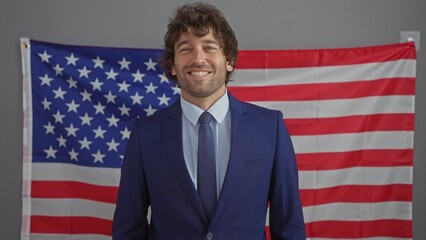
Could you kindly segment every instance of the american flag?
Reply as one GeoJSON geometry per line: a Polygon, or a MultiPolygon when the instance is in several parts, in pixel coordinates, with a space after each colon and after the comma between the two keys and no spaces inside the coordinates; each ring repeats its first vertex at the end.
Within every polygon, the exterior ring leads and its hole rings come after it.
{"type": "Polygon", "coordinates": [[[111,221],[114,209],[121,164],[125,147],[130,134],[131,119],[154,114],[158,109],[166,107],[179,98],[180,90],[163,75],[157,61],[162,50],[84,47],[60,45],[23,39],[24,93],[24,116],[25,120],[24,153],[24,184],[23,188],[24,204],[22,231],[22,239],[69,239],[71,234],[73,239],[111,239],[111,221]]]}
{"type": "Polygon", "coordinates": [[[414,43],[405,43],[383,46],[337,49],[277,51],[243,51],[239,54],[238,71],[229,89],[237,98],[270,108],[278,109],[282,111],[294,145],[299,169],[299,185],[308,239],[408,239],[412,237],[412,179],[414,123],[415,70],[416,64],[414,43]]]}
{"type": "MultiPolygon", "coordinates": [[[[282,111],[296,150],[304,215],[309,239],[387,238],[412,239],[412,177],[413,155],[415,77],[415,49],[412,43],[380,46],[340,49],[306,50],[240,51],[236,72],[228,89],[239,99],[282,111]]],[[[165,78],[157,62],[162,51],[157,49],[129,49],[62,45],[22,39],[24,118],[23,213],[21,239],[41,240],[66,239],[111,239],[111,226],[123,152],[128,138],[132,119],[154,114],[156,110],[166,107],[179,98],[180,91],[174,84],[165,78]]]]}

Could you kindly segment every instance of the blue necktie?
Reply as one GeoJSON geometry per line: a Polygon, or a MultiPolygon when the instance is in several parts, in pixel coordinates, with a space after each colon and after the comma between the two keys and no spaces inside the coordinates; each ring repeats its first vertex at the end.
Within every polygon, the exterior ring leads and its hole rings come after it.
{"type": "Polygon", "coordinates": [[[198,193],[208,217],[209,221],[213,216],[215,210],[217,198],[216,195],[216,177],[215,156],[214,139],[212,130],[209,125],[212,118],[211,114],[207,112],[203,112],[199,118],[200,128],[199,126],[198,145],[198,166],[197,187],[198,193]]]}

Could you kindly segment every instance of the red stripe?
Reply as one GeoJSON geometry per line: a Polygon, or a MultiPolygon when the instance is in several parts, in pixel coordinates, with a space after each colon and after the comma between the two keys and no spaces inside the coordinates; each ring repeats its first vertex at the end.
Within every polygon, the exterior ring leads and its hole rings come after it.
{"type": "Polygon", "coordinates": [[[380,62],[405,59],[415,59],[416,55],[414,43],[404,43],[402,44],[398,44],[370,47],[331,49],[296,50],[245,50],[239,51],[237,66],[236,67],[240,69],[256,69],[279,68],[295,68],[306,67],[327,66],[331,66],[380,62]]]}
{"type": "Polygon", "coordinates": [[[381,237],[389,237],[412,238],[412,220],[378,220],[376,221],[326,221],[314,222],[306,224],[307,237],[326,238],[341,238],[345,239],[354,238],[381,237]]]}
{"type": "Polygon", "coordinates": [[[321,189],[300,189],[300,194],[303,207],[338,202],[365,203],[372,203],[390,201],[395,201],[412,202],[412,185],[408,184],[392,184],[390,185],[377,186],[361,185],[350,185],[333,187],[321,189]]]}
{"type": "Polygon", "coordinates": [[[300,170],[328,170],[362,166],[363,167],[379,167],[402,166],[413,166],[413,149],[386,149],[382,150],[362,150],[347,152],[335,152],[313,153],[300,153],[296,156],[298,168],[300,170]]]}
{"type": "Polygon", "coordinates": [[[115,203],[118,190],[118,187],[102,186],[94,185],[85,183],[68,181],[32,181],[32,187],[31,196],[34,198],[76,198],[85,199],[108,203],[115,203]]]}
{"type": "Polygon", "coordinates": [[[415,78],[388,78],[386,79],[382,79],[367,81],[360,81],[336,83],[318,83],[300,84],[286,85],[264,86],[254,86],[228,87],[229,91],[239,99],[243,101],[291,101],[314,100],[343,99],[348,99],[375,96],[404,95],[415,95],[415,78]]]}
{"type": "Polygon", "coordinates": [[[100,234],[104,235],[111,236],[112,221],[108,220],[90,217],[71,217],[37,216],[31,216],[31,226],[30,233],[37,233],[41,234],[45,233],[52,234],[100,234]]]}
{"type": "Polygon", "coordinates": [[[286,119],[284,120],[292,136],[305,135],[318,135],[325,134],[348,133],[356,133],[374,131],[414,131],[414,125],[415,117],[414,113],[403,113],[399,114],[384,114],[362,115],[312,119],[313,118],[305,119],[286,119]]]}
{"type": "Polygon", "coordinates": [[[265,226],[265,232],[266,240],[272,240],[270,232],[270,227],[269,226],[265,226]]]}

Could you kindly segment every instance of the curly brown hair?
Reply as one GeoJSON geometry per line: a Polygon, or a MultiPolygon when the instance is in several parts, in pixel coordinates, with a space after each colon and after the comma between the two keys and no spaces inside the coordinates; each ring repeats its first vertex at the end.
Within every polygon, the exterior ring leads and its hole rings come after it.
{"type": "MultiPolygon", "coordinates": [[[[211,29],[213,34],[219,42],[228,63],[235,68],[238,52],[238,43],[235,34],[223,14],[214,5],[203,2],[199,2],[197,3],[189,3],[177,8],[174,16],[170,18],[166,33],[164,37],[164,53],[159,62],[164,72],[164,74],[168,79],[176,81],[176,76],[172,75],[172,68],[174,65],[174,58],[175,56],[174,45],[182,33],[187,32],[189,28],[195,36],[202,37],[208,34],[211,29]]],[[[229,82],[232,72],[227,72],[225,83],[229,82]]]]}

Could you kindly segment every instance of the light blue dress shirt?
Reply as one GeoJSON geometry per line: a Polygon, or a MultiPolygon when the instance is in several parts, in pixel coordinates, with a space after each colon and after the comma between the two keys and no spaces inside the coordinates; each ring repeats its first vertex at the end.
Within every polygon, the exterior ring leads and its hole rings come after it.
{"type": "MultiPolygon", "coordinates": [[[[228,95],[226,92],[222,97],[213,104],[207,111],[213,116],[214,121],[209,122],[213,132],[215,145],[216,175],[217,196],[219,197],[225,177],[229,160],[231,141],[231,114],[229,108],[229,100],[228,95]]],[[[198,149],[198,131],[199,127],[198,120],[204,110],[193,104],[180,97],[182,112],[182,127],[183,153],[187,168],[190,176],[196,189],[197,189],[197,171],[198,161],[197,157],[198,149]]]]}

